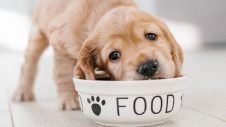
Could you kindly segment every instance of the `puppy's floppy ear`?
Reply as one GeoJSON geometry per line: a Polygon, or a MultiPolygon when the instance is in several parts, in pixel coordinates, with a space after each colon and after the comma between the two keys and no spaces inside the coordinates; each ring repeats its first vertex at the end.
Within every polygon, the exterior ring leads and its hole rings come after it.
{"type": "Polygon", "coordinates": [[[95,73],[96,63],[95,63],[98,52],[97,48],[96,39],[87,39],[84,43],[80,50],[78,57],[77,63],[74,70],[74,75],[81,79],[94,80],[95,80],[95,73]]]}
{"type": "Polygon", "coordinates": [[[167,26],[165,25],[164,24],[163,32],[165,37],[170,44],[171,50],[171,52],[172,58],[175,64],[176,68],[176,72],[175,77],[180,77],[182,76],[181,72],[183,64],[184,59],[183,54],[183,52],[180,46],[177,42],[167,26]]]}

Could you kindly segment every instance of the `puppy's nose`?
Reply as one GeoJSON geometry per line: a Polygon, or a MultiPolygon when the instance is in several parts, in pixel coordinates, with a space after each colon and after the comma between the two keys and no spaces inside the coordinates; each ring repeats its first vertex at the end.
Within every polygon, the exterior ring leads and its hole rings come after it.
{"type": "Polygon", "coordinates": [[[157,72],[158,66],[158,62],[155,60],[149,60],[148,62],[140,65],[139,66],[137,70],[138,73],[144,76],[148,77],[152,76],[157,72]]]}

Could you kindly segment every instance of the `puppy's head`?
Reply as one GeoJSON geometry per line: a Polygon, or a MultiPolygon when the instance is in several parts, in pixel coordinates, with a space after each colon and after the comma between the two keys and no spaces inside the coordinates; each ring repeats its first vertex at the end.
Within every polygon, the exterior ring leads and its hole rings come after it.
{"type": "Polygon", "coordinates": [[[98,66],[98,68],[106,71],[110,75],[112,79],[117,80],[134,80],[153,79],[170,78],[177,77],[181,76],[181,70],[183,62],[183,55],[182,51],[180,47],[175,40],[173,36],[166,25],[158,19],[136,8],[130,7],[118,7],[109,12],[100,20],[95,29],[92,33],[84,43],[80,51],[77,64],[75,70],[75,74],[81,78],[88,79],[95,79],[95,75],[94,71],[98,66]]]}

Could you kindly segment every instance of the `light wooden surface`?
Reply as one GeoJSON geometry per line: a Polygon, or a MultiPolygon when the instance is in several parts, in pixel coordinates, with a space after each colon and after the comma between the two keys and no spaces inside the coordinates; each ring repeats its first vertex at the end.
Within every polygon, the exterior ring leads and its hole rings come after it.
{"type": "MultiPolygon", "coordinates": [[[[36,101],[29,103],[12,103],[10,100],[12,91],[16,87],[20,70],[20,66],[23,60],[23,54],[21,53],[12,52],[5,50],[1,50],[0,53],[0,121],[0,127],[101,127],[103,126],[97,125],[87,118],[79,111],[59,111],[57,105],[55,85],[52,76],[53,61],[51,57],[46,56],[42,58],[39,65],[40,67],[35,87],[36,101]]],[[[184,105],[180,113],[175,117],[174,117],[164,124],[155,127],[226,127],[226,54],[226,50],[217,51],[217,50],[206,50],[202,51],[185,53],[185,57],[184,72],[189,78],[189,84],[185,90],[184,105]]]]}
{"type": "Polygon", "coordinates": [[[11,113],[9,108],[9,104],[5,93],[4,91],[0,90],[0,126],[3,127],[11,127],[12,125],[11,117],[10,113],[11,113]]]}

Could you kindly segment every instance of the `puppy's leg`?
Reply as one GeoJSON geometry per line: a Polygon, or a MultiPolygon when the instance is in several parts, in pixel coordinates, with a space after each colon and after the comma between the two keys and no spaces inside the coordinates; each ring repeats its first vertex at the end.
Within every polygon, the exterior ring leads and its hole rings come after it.
{"type": "Polygon", "coordinates": [[[42,33],[37,27],[34,27],[31,32],[30,34],[28,46],[25,53],[25,61],[22,66],[21,73],[20,77],[19,84],[14,94],[13,99],[13,100],[18,102],[21,101],[30,101],[34,99],[33,88],[33,84],[35,79],[37,67],[37,64],[40,56],[44,50],[48,45],[48,42],[46,38],[42,33]]]}
{"type": "Polygon", "coordinates": [[[75,90],[72,79],[73,75],[73,70],[76,63],[76,60],[66,55],[60,53],[56,50],[54,50],[54,64],[55,62],[54,77],[56,82],[58,95],[60,104],[60,108],[63,110],[75,110],[80,108],[79,105],[77,93],[75,90]]]}

